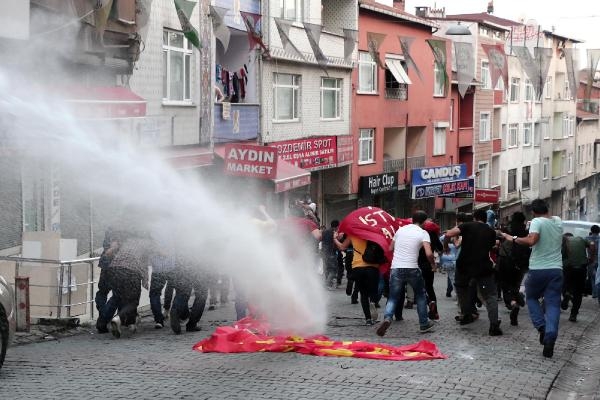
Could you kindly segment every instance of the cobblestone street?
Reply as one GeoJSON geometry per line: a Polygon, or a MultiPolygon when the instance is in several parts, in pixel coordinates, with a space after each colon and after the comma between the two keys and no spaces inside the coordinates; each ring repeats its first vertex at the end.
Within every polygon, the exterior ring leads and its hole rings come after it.
{"type": "Polygon", "coordinates": [[[461,328],[454,320],[456,307],[455,300],[444,297],[445,275],[437,274],[436,282],[441,318],[434,333],[418,334],[416,310],[404,310],[404,322],[393,323],[385,338],[376,337],[374,328],[363,325],[359,305],[352,305],[342,289],[329,293],[331,317],[326,334],[336,339],[363,340],[400,345],[427,339],[436,343],[449,358],[445,360],[406,362],[388,362],[362,359],[306,356],[292,353],[238,354],[202,354],[191,350],[194,344],[211,333],[215,326],[231,322],[234,316],[233,305],[229,304],[214,311],[206,311],[202,323],[202,332],[174,336],[169,329],[155,330],[151,318],[144,317],[141,331],[133,337],[116,340],[109,335],[99,335],[90,330],[80,329],[81,334],[9,348],[5,365],[0,374],[0,399],[84,399],[101,398],[162,399],[370,399],[545,399],[558,373],[571,357],[585,329],[593,323],[598,323],[598,306],[595,299],[585,297],[578,323],[567,322],[568,312],[562,313],[559,339],[553,359],[543,359],[536,331],[532,328],[526,309],[521,312],[519,327],[509,326],[507,309],[500,306],[504,336],[489,338],[486,311],[481,309],[481,318],[473,324],[461,328]]]}

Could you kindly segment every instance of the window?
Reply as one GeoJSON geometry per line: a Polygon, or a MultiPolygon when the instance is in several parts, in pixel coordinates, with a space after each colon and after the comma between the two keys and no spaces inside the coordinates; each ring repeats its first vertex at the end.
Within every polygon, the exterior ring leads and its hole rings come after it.
{"type": "Polygon", "coordinates": [[[479,142],[488,141],[490,140],[491,131],[490,133],[491,125],[491,120],[490,122],[491,117],[489,112],[481,112],[480,115],[479,138],[479,142]]]}
{"type": "Polygon", "coordinates": [[[299,104],[299,88],[300,76],[296,75],[275,73],[274,76],[273,90],[274,88],[274,120],[279,121],[290,121],[297,120],[299,116],[298,108],[299,104]]]}
{"type": "Polygon", "coordinates": [[[513,102],[518,102],[520,98],[519,95],[520,79],[518,78],[511,78],[510,95],[510,101],[513,102]]]}
{"type": "Polygon", "coordinates": [[[532,102],[534,97],[534,94],[532,82],[528,79],[525,82],[525,101],[528,102],[532,102]]]}
{"type": "Polygon", "coordinates": [[[374,145],[375,129],[360,129],[359,140],[359,164],[363,164],[370,163],[374,162],[374,145]]]}
{"type": "Polygon", "coordinates": [[[163,55],[163,101],[168,101],[186,103],[191,103],[191,72],[192,44],[184,37],[183,33],[169,30],[163,30],[163,43],[162,47],[163,55]]]}
{"type": "Polygon", "coordinates": [[[377,93],[377,65],[368,52],[359,52],[359,93],[377,93]]]}
{"type": "Polygon", "coordinates": [[[439,66],[437,62],[434,62],[434,91],[433,95],[436,97],[443,97],[445,94],[445,77],[443,69],[439,66]]]}
{"type": "Polygon", "coordinates": [[[509,123],[508,140],[508,147],[517,147],[518,145],[518,138],[519,124],[517,123],[511,123],[510,125],[509,123]]]}
{"type": "Polygon", "coordinates": [[[546,139],[550,139],[550,132],[549,125],[545,123],[542,123],[542,128],[543,138],[546,139]]]}
{"type": "Polygon", "coordinates": [[[281,12],[280,14],[281,18],[282,18],[299,22],[303,22],[303,0],[280,0],[280,8],[281,12]]]}
{"type": "Polygon", "coordinates": [[[552,76],[547,76],[545,84],[545,95],[546,99],[550,99],[552,96],[552,76]]]}
{"type": "Polygon", "coordinates": [[[487,162],[479,162],[478,164],[478,168],[479,176],[477,182],[479,188],[488,188],[489,186],[489,163],[487,162]]]}
{"type": "Polygon", "coordinates": [[[573,153],[569,153],[568,156],[568,168],[567,172],[570,173],[574,172],[573,171],[573,153]]]}
{"type": "Polygon", "coordinates": [[[512,193],[516,192],[517,188],[517,169],[511,169],[509,170],[508,171],[508,176],[507,189],[508,193],[512,193]]]}
{"type": "Polygon", "coordinates": [[[489,63],[488,61],[483,61],[482,59],[481,64],[481,74],[482,88],[485,89],[491,89],[491,79],[489,63]]]}
{"type": "Polygon", "coordinates": [[[446,151],[446,127],[434,127],[434,132],[433,155],[433,156],[444,155],[446,151]]]}
{"type": "Polygon", "coordinates": [[[545,157],[543,158],[542,167],[542,176],[544,180],[545,180],[549,178],[549,157],[545,157]]]}
{"type": "Polygon", "coordinates": [[[405,61],[396,59],[386,58],[386,65],[389,67],[385,69],[385,97],[388,99],[408,100],[408,84],[410,81],[406,75],[407,67],[405,61]],[[391,68],[395,68],[395,72],[392,72],[391,68]]]}
{"type": "Polygon", "coordinates": [[[532,123],[524,123],[523,126],[523,145],[526,146],[530,146],[532,143],[532,123]]]}
{"type": "Polygon", "coordinates": [[[327,78],[321,77],[321,119],[340,119],[341,115],[341,92],[342,80],[334,78],[327,78]]]}
{"type": "Polygon", "coordinates": [[[564,113],[562,115],[562,138],[566,138],[574,136],[575,124],[575,120],[573,116],[569,116],[568,114],[564,113]]]}
{"type": "Polygon", "coordinates": [[[581,165],[583,165],[584,161],[583,156],[583,145],[579,145],[577,148],[577,155],[578,163],[581,165]]]}
{"type": "Polygon", "coordinates": [[[528,189],[530,188],[531,176],[531,166],[524,166],[522,169],[522,186],[521,184],[522,189],[528,189]]]}
{"type": "Polygon", "coordinates": [[[569,118],[569,124],[568,135],[569,137],[573,137],[574,136],[575,128],[575,117],[571,115],[569,118]]]}
{"type": "Polygon", "coordinates": [[[568,78],[565,78],[564,82],[563,99],[567,100],[571,100],[571,94],[569,82],[568,78]]]}

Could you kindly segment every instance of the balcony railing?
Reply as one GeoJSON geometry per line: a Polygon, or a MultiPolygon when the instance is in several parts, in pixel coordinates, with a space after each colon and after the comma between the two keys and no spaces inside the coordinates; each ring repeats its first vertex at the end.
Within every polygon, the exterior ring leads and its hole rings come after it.
{"type": "Polygon", "coordinates": [[[214,106],[214,139],[215,143],[241,140],[257,139],[259,130],[259,105],[246,103],[231,103],[228,110],[224,103],[216,103],[214,106]]]}
{"type": "Polygon", "coordinates": [[[384,160],[383,165],[383,172],[387,173],[392,172],[408,170],[425,167],[425,156],[419,156],[415,157],[410,157],[398,159],[394,159],[384,160]]]}
{"type": "Polygon", "coordinates": [[[386,88],[385,91],[385,97],[386,99],[390,99],[407,100],[408,98],[408,85],[406,84],[400,84],[400,88],[386,88]]]}

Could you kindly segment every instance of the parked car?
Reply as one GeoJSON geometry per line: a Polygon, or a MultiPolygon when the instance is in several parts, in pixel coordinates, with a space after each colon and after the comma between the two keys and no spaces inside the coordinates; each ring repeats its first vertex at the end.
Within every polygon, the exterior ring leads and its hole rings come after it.
{"type": "Polygon", "coordinates": [[[563,229],[563,233],[570,233],[575,236],[579,236],[584,238],[588,236],[590,232],[591,227],[594,225],[600,225],[600,223],[594,222],[581,221],[573,220],[563,220],[562,223],[563,229]]]}
{"type": "Polygon", "coordinates": [[[16,327],[14,298],[14,292],[12,288],[1,275],[0,278],[0,368],[1,370],[7,350],[13,339],[16,327]]]}

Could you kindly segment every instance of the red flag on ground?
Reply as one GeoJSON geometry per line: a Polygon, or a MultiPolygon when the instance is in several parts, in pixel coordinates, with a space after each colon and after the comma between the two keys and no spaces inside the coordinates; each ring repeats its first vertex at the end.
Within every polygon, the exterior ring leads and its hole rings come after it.
{"type": "Polygon", "coordinates": [[[308,355],[364,358],[394,361],[410,361],[440,359],[447,359],[446,355],[442,354],[434,343],[424,340],[417,343],[396,347],[387,345],[358,341],[335,341],[325,336],[319,335],[304,337],[279,332],[275,335],[271,335],[269,323],[248,318],[244,318],[231,326],[218,327],[212,335],[193,346],[194,350],[205,353],[211,352],[228,353],[257,352],[295,352],[308,355]]]}

